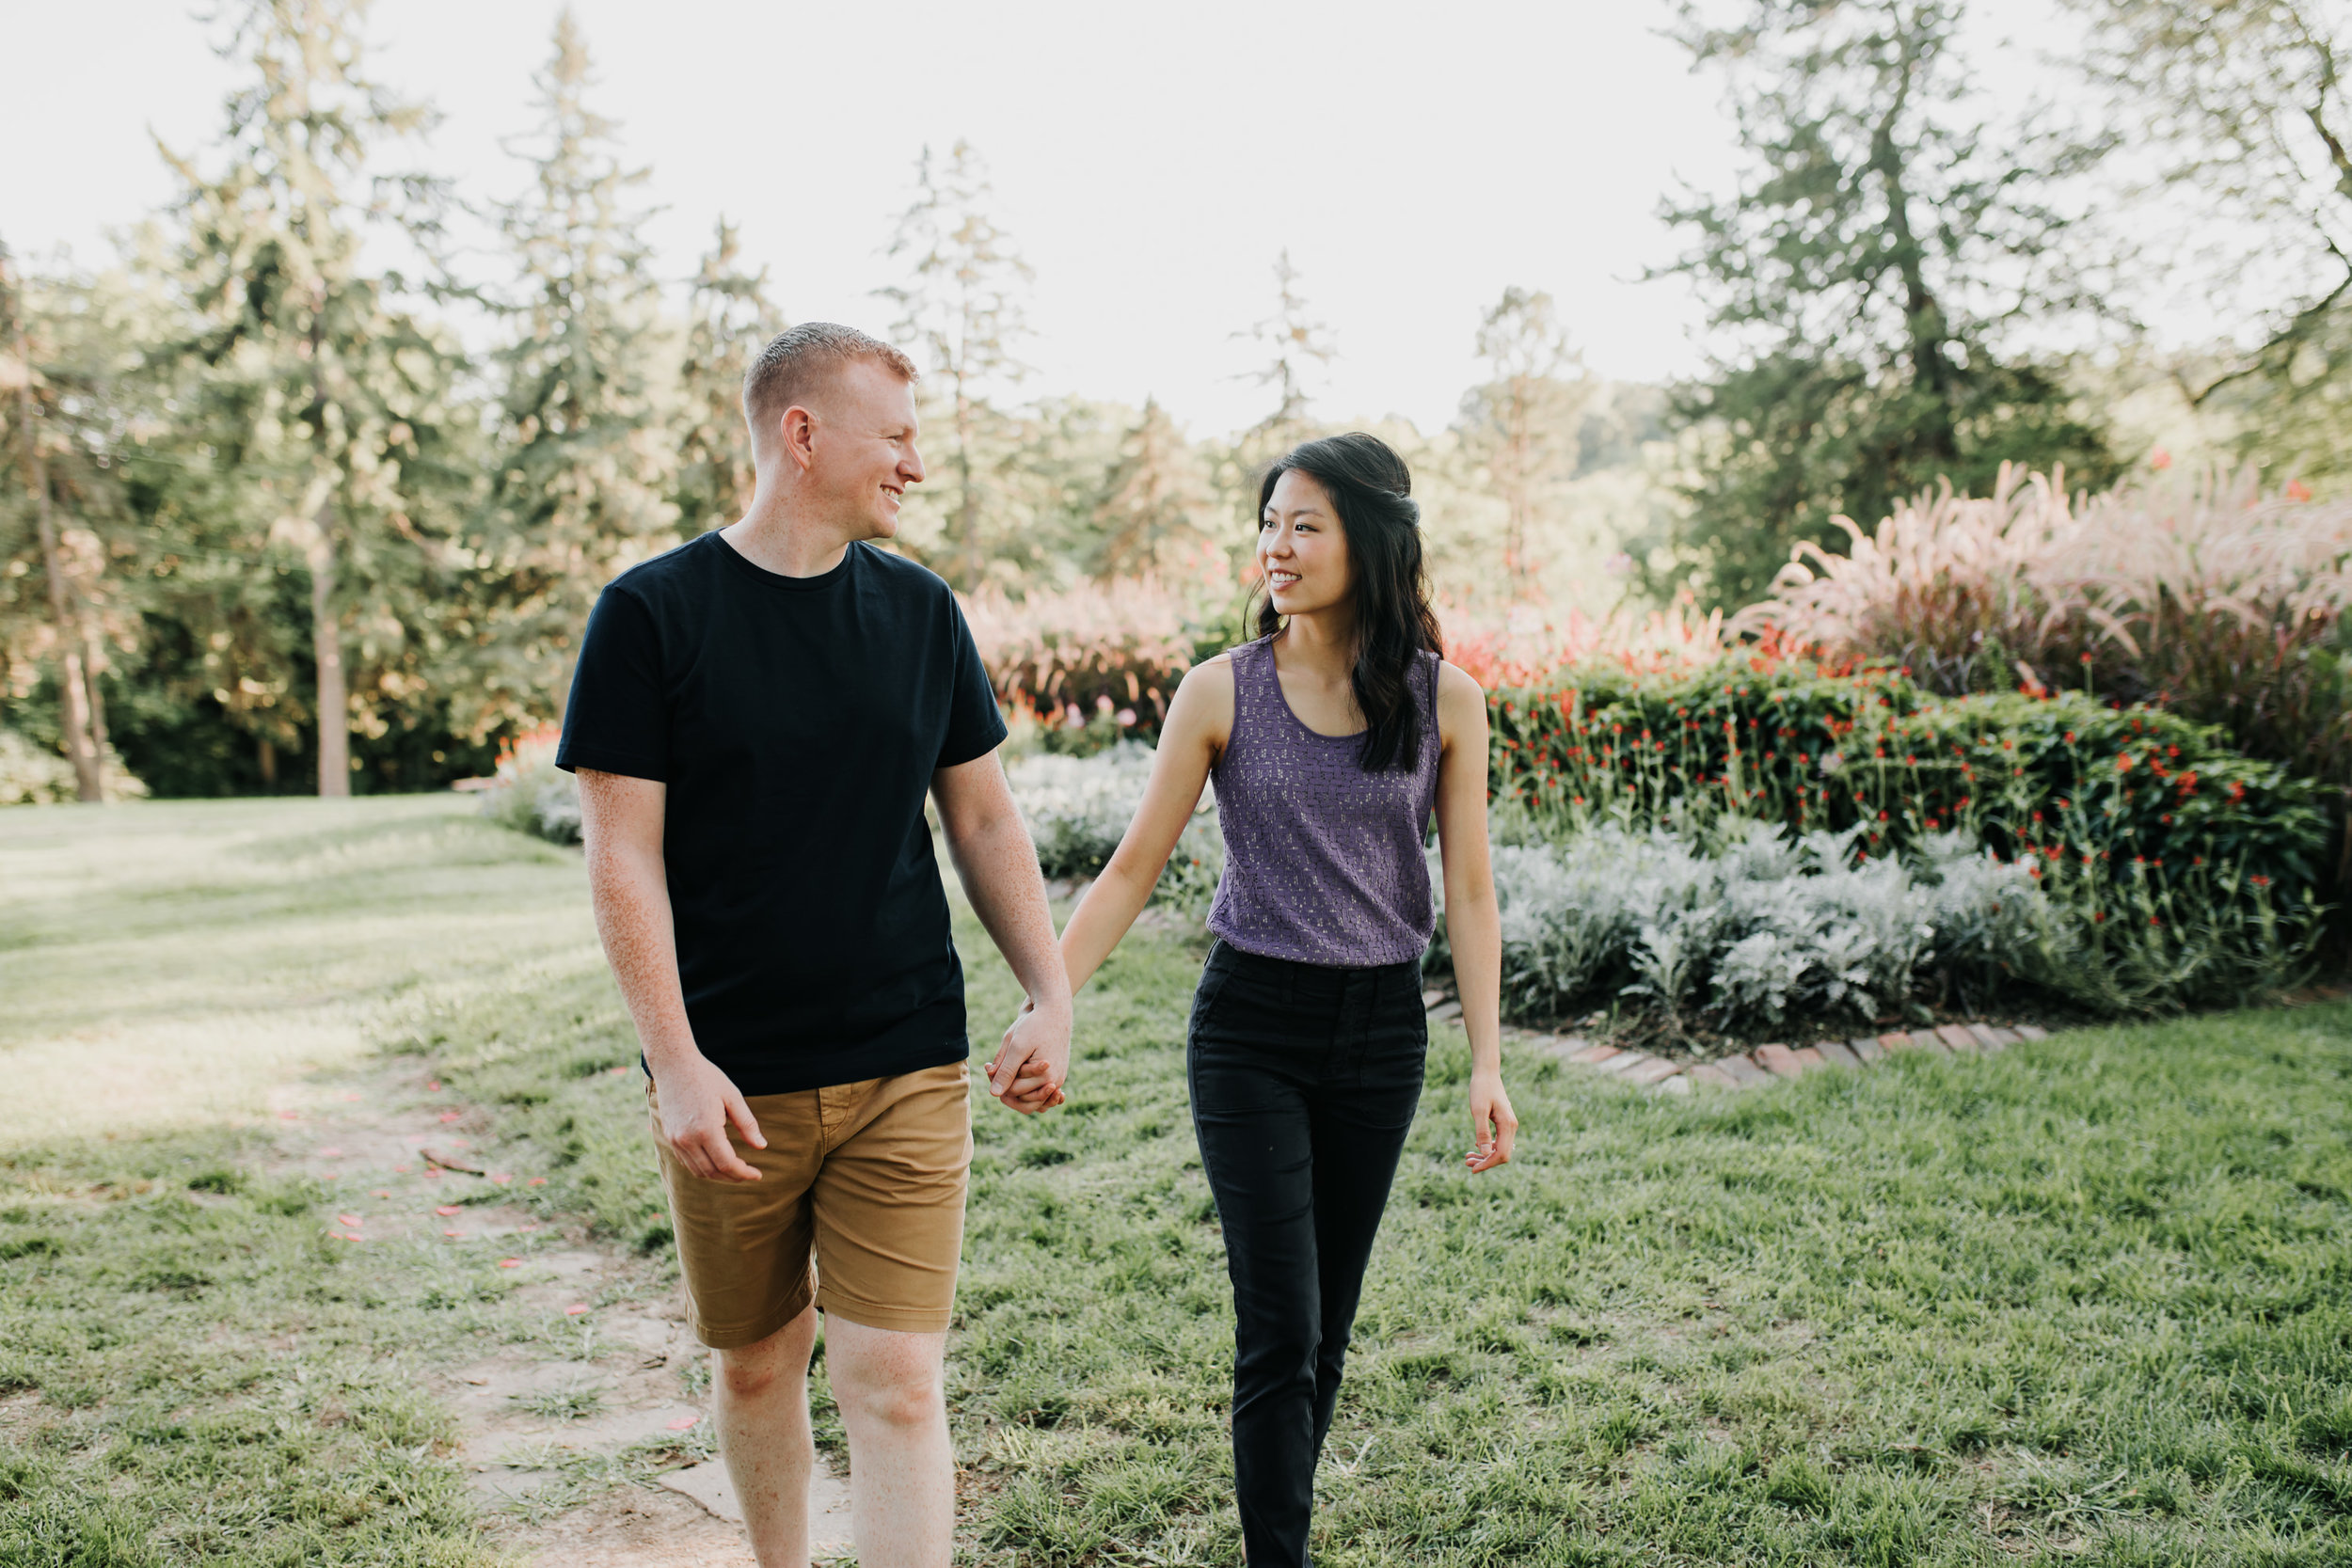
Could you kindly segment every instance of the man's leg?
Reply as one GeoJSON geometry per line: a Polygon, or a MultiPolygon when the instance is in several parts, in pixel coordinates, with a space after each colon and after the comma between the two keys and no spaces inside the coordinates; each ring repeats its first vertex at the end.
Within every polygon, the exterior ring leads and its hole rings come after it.
{"type": "Polygon", "coordinates": [[[714,1351],[716,1422],[722,1451],[755,1556],[763,1568],[806,1568],[809,1563],[808,1502],[814,1454],[805,1383],[818,1324],[813,1305],[770,1338],[745,1348],[714,1351]]]}
{"type": "Polygon", "coordinates": [[[944,1401],[944,1333],[901,1332],[869,1327],[829,1313],[825,1323],[827,1370],[850,1440],[853,1533],[861,1568],[946,1568],[951,1560],[954,1518],[954,1466],[944,1401]]]}

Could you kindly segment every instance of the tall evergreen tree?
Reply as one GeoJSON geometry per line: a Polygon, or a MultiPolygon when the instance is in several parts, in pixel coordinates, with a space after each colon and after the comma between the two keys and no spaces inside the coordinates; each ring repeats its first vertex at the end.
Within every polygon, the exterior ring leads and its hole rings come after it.
{"type": "Polygon", "coordinates": [[[676,538],[664,381],[654,369],[671,358],[643,225],[649,214],[630,202],[648,171],[625,167],[616,153],[616,125],[587,106],[593,66],[582,36],[568,8],[557,16],[548,67],[535,77],[543,118],[534,135],[532,181],[520,197],[501,205],[501,225],[519,275],[504,307],[516,335],[498,354],[501,451],[483,550],[497,579],[502,657],[488,673],[483,701],[530,716],[562,715],[585,615],[603,582],[676,538]]]}
{"type": "Polygon", "coordinates": [[[2180,379],[2192,407],[2231,402],[2242,408],[2243,444],[2249,455],[2275,457],[2313,475],[2352,476],[2352,13],[2316,0],[2067,0],[2093,24],[2086,64],[2093,80],[2112,91],[2121,122],[2114,128],[2160,160],[2151,194],[2169,214],[2198,214],[2191,263],[2244,341],[2203,373],[2180,379]]]}
{"type": "Polygon", "coordinates": [[[192,431],[213,457],[210,503],[218,545],[263,562],[290,550],[306,576],[319,794],[349,794],[353,726],[381,730],[384,682],[372,679],[414,654],[413,632],[431,621],[433,558],[407,470],[446,425],[455,354],[402,306],[403,278],[371,270],[362,255],[363,230],[389,207],[421,227],[431,220],[433,184],[415,176],[389,176],[374,165],[382,145],[425,127],[429,112],[391,96],[363,71],[365,0],[243,0],[222,52],[250,68],[253,79],[230,98],[221,171],[208,177],[194,159],[166,153],[185,181],[179,282],[199,324],[184,357],[194,372],[192,431]],[[357,683],[350,663],[356,635],[364,667],[357,683]]]}
{"type": "Polygon", "coordinates": [[[1724,350],[1677,411],[1702,433],[1681,543],[1714,601],[1733,605],[1759,595],[1797,539],[1828,540],[1834,513],[1874,521],[1899,498],[1947,478],[1963,489],[1988,485],[2003,459],[2067,469],[2092,483],[2113,471],[2101,432],[2080,416],[2052,369],[2009,353],[2002,327],[2027,315],[2042,321],[2090,302],[2064,270],[2058,187],[2090,154],[2013,127],[2004,136],[1979,117],[1952,43],[1963,14],[1960,0],[1685,0],[1677,37],[1697,62],[1724,70],[1753,171],[1730,197],[1667,203],[1663,215],[1696,233],[1696,246],[1667,270],[1694,279],[1724,350]]]}
{"type": "Polygon", "coordinates": [[[1207,527],[1215,506],[1200,458],[1170,415],[1151,397],[1122,437],[1115,463],[1104,477],[1092,517],[1098,540],[1090,565],[1096,578],[1159,576],[1173,578],[1198,574],[1205,554],[1216,551],[1207,527]]]}
{"type": "Polygon", "coordinates": [[[954,488],[953,529],[962,558],[958,585],[970,592],[982,582],[987,565],[986,518],[991,452],[1010,411],[1007,400],[1028,372],[1015,350],[1027,334],[1025,293],[1034,275],[990,214],[993,195],[983,158],[961,137],[942,164],[926,146],[917,162],[915,198],[899,218],[887,252],[909,267],[905,282],[876,292],[901,309],[892,333],[935,373],[950,424],[949,464],[954,488]]]}
{"type": "Polygon", "coordinates": [[[1242,443],[1248,464],[1263,462],[1314,433],[1309,413],[1313,395],[1337,356],[1328,326],[1313,318],[1302,291],[1299,274],[1284,247],[1273,266],[1277,292],[1275,311],[1234,337],[1248,339],[1268,356],[1249,379],[1276,393],[1276,405],[1244,435],[1242,443]]]}
{"type": "Polygon", "coordinates": [[[1593,386],[1558,322],[1550,295],[1512,286],[1484,318],[1476,339],[1477,355],[1488,369],[1488,379],[1465,396],[1459,427],[1467,453],[1483,467],[1506,512],[1505,563],[1515,594],[1524,594],[1536,568],[1531,553],[1531,537],[1554,515],[1558,488],[1575,474],[1579,460],[1580,428],[1593,386]]]}
{"type": "Polygon", "coordinates": [[[703,257],[691,292],[685,353],[680,373],[677,467],[674,497],[682,531],[691,534],[723,526],[744,515],[754,492],[755,475],[741,402],[742,378],[760,348],[787,325],[766,294],[767,268],[755,275],[740,270],[739,230],[723,217],[718,221],[713,248],[703,257]]]}

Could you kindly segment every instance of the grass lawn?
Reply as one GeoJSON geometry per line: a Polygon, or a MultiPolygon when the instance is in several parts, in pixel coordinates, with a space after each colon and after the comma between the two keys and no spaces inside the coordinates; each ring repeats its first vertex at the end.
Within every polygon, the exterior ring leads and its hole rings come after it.
{"type": "MultiPolygon", "coordinates": [[[[1751,1092],[1650,1097],[1516,1050],[1506,1061],[1524,1124],[1518,1164],[1475,1180],[1459,1170],[1467,1052],[1451,1027],[1437,1034],[1427,1098],[1391,1206],[1323,1478],[1318,1560],[1330,1564],[2352,1563],[2352,1006],[2328,1006],[2066,1035],[1989,1058],[1898,1060],[1751,1092]]],[[[319,1052],[330,1069],[366,1049],[419,1052],[548,1183],[536,1198],[659,1259],[667,1236],[624,1063],[632,1047],[588,937],[576,860],[461,819],[452,801],[15,810],[0,819],[0,1050],[45,1086],[0,1114],[0,1564],[487,1563],[437,1405],[418,1392],[417,1368],[466,1338],[515,1331],[485,1265],[424,1249],[336,1247],[324,1235],[332,1187],[255,1167],[261,1087],[319,1052]],[[105,1110],[148,1069],[223,1085],[204,1105],[156,1103],[118,1128],[105,1110]]],[[[1034,1121],[977,1105],[976,1178],[949,1386],[967,1488],[965,1555],[990,1564],[1238,1562],[1222,1422],[1231,1329],[1217,1234],[1186,1121],[1180,1039],[1197,958],[1180,940],[1139,932],[1084,996],[1072,1103],[1034,1121]]],[[[1009,977],[965,916],[975,1035],[990,1040],[1016,1000],[1009,977]]]]}

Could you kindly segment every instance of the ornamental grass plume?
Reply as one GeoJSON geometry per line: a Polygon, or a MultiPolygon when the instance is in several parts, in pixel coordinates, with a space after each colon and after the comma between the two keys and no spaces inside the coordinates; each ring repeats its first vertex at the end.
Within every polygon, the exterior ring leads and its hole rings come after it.
{"type": "Polygon", "coordinates": [[[2315,501],[2301,484],[2265,494],[2253,468],[2137,479],[2103,495],[2068,498],[2061,470],[2043,477],[2004,464],[1991,496],[1967,499],[1945,487],[1904,503],[1868,533],[1846,517],[1835,519],[1851,539],[1844,556],[1804,543],[1776,578],[1772,597],[1735,615],[1730,629],[1900,662],[1929,688],[1949,695],[2018,687],[2035,695],[2072,687],[2115,703],[2150,702],[2225,728],[2240,750],[2342,785],[2352,784],[2352,680],[2347,680],[2344,610],[2352,601],[2352,500],[2315,501]]]}
{"type": "Polygon", "coordinates": [[[1443,602],[1437,608],[1445,635],[1445,657],[1489,690],[1545,686],[1564,669],[1595,661],[1635,674],[1674,674],[1714,663],[1725,651],[1724,621],[1720,611],[1701,615],[1687,593],[1668,609],[1638,614],[1622,610],[1597,620],[1572,609],[1562,616],[1547,606],[1521,602],[1492,612],[1443,602]]]}
{"type": "Polygon", "coordinates": [[[1133,709],[1139,732],[1153,735],[1182,676],[1193,660],[1195,645],[1184,597],[1154,579],[1144,578],[1084,584],[1068,590],[1031,593],[1016,601],[993,586],[962,600],[964,612],[1001,703],[1049,719],[1074,707],[1090,714],[1106,699],[1113,708],[1133,709]]]}

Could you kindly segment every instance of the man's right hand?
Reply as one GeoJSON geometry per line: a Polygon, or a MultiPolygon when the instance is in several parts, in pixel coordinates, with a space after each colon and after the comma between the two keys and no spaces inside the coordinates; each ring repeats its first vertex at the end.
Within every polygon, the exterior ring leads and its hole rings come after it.
{"type": "Polygon", "coordinates": [[[759,1181],[761,1173],[739,1156],[727,1133],[730,1122],[751,1147],[764,1148],[767,1143],[744,1098],[723,1072],[697,1053],[691,1061],[654,1069],[661,1142],[682,1165],[699,1179],[743,1182],[759,1181]]]}

